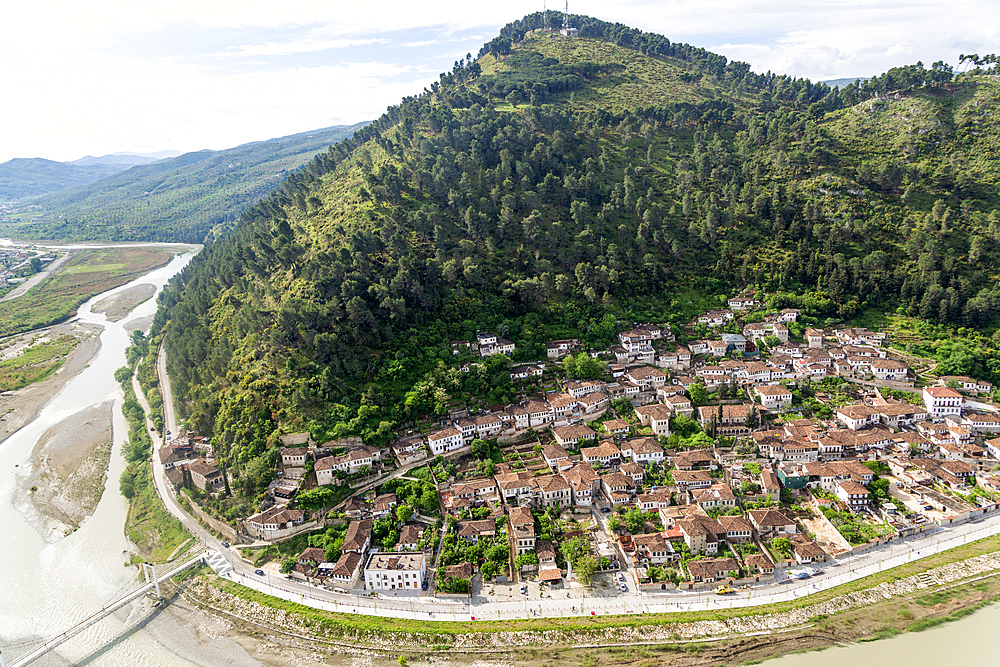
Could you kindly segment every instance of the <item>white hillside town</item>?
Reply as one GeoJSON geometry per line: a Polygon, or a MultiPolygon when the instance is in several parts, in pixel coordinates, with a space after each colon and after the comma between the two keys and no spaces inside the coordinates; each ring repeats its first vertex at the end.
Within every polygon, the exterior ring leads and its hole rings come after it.
{"type": "MultiPolygon", "coordinates": [[[[512,366],[510,377],[523,398],[515,404],[450,406],[444,418],[400,434],[386,447],[370,446],[357,437],[317,444],[309,433],[284,434],[276,478],[260,511],[229,531],[236,552],[251,561],[261,544],[323,534],[295,558],[265,565],[264,570],[323,594],[409,598],[442,604],[463,602],[470,608],[518,599],[546,600],[555,594],[581,600],[607,596],[608,587],[626,603],[635,596],[720,595],[743,588],[765,595],[781,585],[819,577],[845,563],[871,559],[899,544],[922,544],[963,526],[1000,516],[1000,412],[991,400],[993,386],[974,377],[920,375],[883,332],[818,326],[793,308],[769,308],[753,294],[729,298],[727,309],[707,312],[682,328],[645,323],[623,326],[609,349],[587,351],[576,338],[546,343],[546,358],[512,366]],[[571,377],[565,360],[591,359],[597,372],[571,377]]],[[[207,494],[219,493],[223,479],[202,439],[184,434],[160,451],[160,460],[175,492],[190,482],[207,494]]],[[[451,344],[459,360],[512,354],[517,344],[487,331],[451,344]]],[[[478,361],[461,362],[466,372],[478,361]]]]}

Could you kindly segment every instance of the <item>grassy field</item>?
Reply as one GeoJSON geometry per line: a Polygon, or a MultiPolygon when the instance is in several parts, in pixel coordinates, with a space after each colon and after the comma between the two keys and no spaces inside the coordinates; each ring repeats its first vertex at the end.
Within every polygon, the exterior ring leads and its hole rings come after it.
{"type": "Polygon", "coordinates": [[[0,362],[0,392],[16,390],[35,382],[45,379],[59,368],[66,357],[80,341],[75,336],[63,335],[57,339],[43,342],[32,346],[21,353],[17,357],[0,362]]]}
{"type": "Polygon", "coordinates": [[[53,275],[18,298],[0,304],[0,336],[7,336],[55,324],[70,318],[82,303],[93,296],[126,283],[141,275],[167,263],[171,256],[170,250],[145,248],[112,248],[78,251],[53,275]]]}
{"type": "Polygon", "coordinates": [[[125,264],[121,263],[113,263],[115,264],[92,265],[86,265],[67,268],[66,273],[73,274],[99,272],[115,272],[125,268],[125,264]]]}
{"type": "MultiPolygon", "coordinates": [[[[705,80],[696,84],[686,79],[687,70],[665,58],[647,57],[635,51],[602,40],[583,38],[569,40],[549,35],[536,35],[527,37],[522,48],[541,52],[544,56],[555,58],[565,64],[590,62],[602,65],[614,64],[623,66],[620,72],[598,78],[580,90],[553,95],[554,99],[571,100],[576,107],[592,110],[602,108],[618,111],[684,101],[694,103],[705,101],[716,89],[705,80]]],[[[506,61],[498,62],[489,55],[482,64],[485,75],[510,68],[506,61]]],[[[497,106],[497,110],[511,110],[510,104],[497,106]]]]}

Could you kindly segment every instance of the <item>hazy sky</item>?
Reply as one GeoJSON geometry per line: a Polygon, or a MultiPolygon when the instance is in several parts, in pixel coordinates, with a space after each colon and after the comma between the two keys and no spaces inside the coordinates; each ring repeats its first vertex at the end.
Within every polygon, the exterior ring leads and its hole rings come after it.
{"type": "MultiPolygon", "coordinates": [[[[543,8],[540,2],[397,2],[210,0],[89,0],[35,0],[22,3],[8,2],[0,16],[0,163],[14,157],[43,157],[60,160],[124,151],[221,149],[252,141],[375,118],[405,95],[416,94],[467,52],[474,54],[507,22],[543,8]]],[[[991,0],[702,0],[576,0],[569,11],[640,28],[749,62],[755,71],[772,71],[819,80],[876,74],[896,65],[944,60],[957,64],[959,53],[994,53],[1000,40],[1000,2],[991,0]]]]}

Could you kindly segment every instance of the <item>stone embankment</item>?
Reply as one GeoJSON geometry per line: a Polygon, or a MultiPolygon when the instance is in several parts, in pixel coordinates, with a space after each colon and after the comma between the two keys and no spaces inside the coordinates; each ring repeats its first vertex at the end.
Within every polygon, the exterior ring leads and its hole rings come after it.
{"type": "Polygon", "coordinates": [[[783,632],[808,625],[811,619],[869,606],[892,598],[908,596],[930,588],[968,580],[1000,571],[1000,553],[990,553],[934,568],[921,573],[790,610],[763,614],[746,613],[726,619],[672,622],[665,616],[624,618],[622,626],[590,629],[562,629],[444,633],[402,632],[341,626],[334,620],[316,620],[247,600],[222,590],[203,580],[188,591],[197,603],[233,618],[295,636],[322,640],[334,644],[362,645],[375,650],[404,650],[419,651],[430,646],[446,647],[464,652],[500,651],[529,646],[573,646],[578,647],[695,641],[783,632]]]}

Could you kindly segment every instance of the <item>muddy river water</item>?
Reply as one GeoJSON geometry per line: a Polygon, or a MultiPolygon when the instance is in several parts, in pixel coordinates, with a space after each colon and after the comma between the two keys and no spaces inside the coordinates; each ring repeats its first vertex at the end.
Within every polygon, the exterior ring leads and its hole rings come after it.
{"type": "MultiPolygon", "coordinates": [[[[127,566],[129,545],[123,531],[128,504],[118,491],[118,481],[125,464],[120,452],[128,430],[120,409],[122,394],[113,376],[115,370],[124,365],[129,336],[126,326],[134,320],[152,315],[155,311],[155,299],[147,300],[121,321],[109,324],[103,314],[91,313],[90,306],[101,299],[141,283],[155,284],[158,290],[190,261],[197,250],[175,256],[168,264],[128,284],[92,298],[79,309],[80,321],[104,325],[99,354],[49,402],[35,420],[0,445],[0,647],[8,647],[7,656],[15,657],[22,652],[24,644],[58,634],[100,608],[136,579],[136,568],[127,566]],[[70,535],[48,542],[28,522],[12,501],[18,476],[25,474],[29,455],[41,434],[67,417],[108,400],[115,400],[113,453],[110,462],[107,487],[92,517],[70,535]]],[[[127,617],[148,613],[140,606],[102,621],[36,664],[153,665],[180,666],[194,664],[166,652],[144,631],[132,631],[126,640],[105,647],[138,619],[127,617]]]]}

